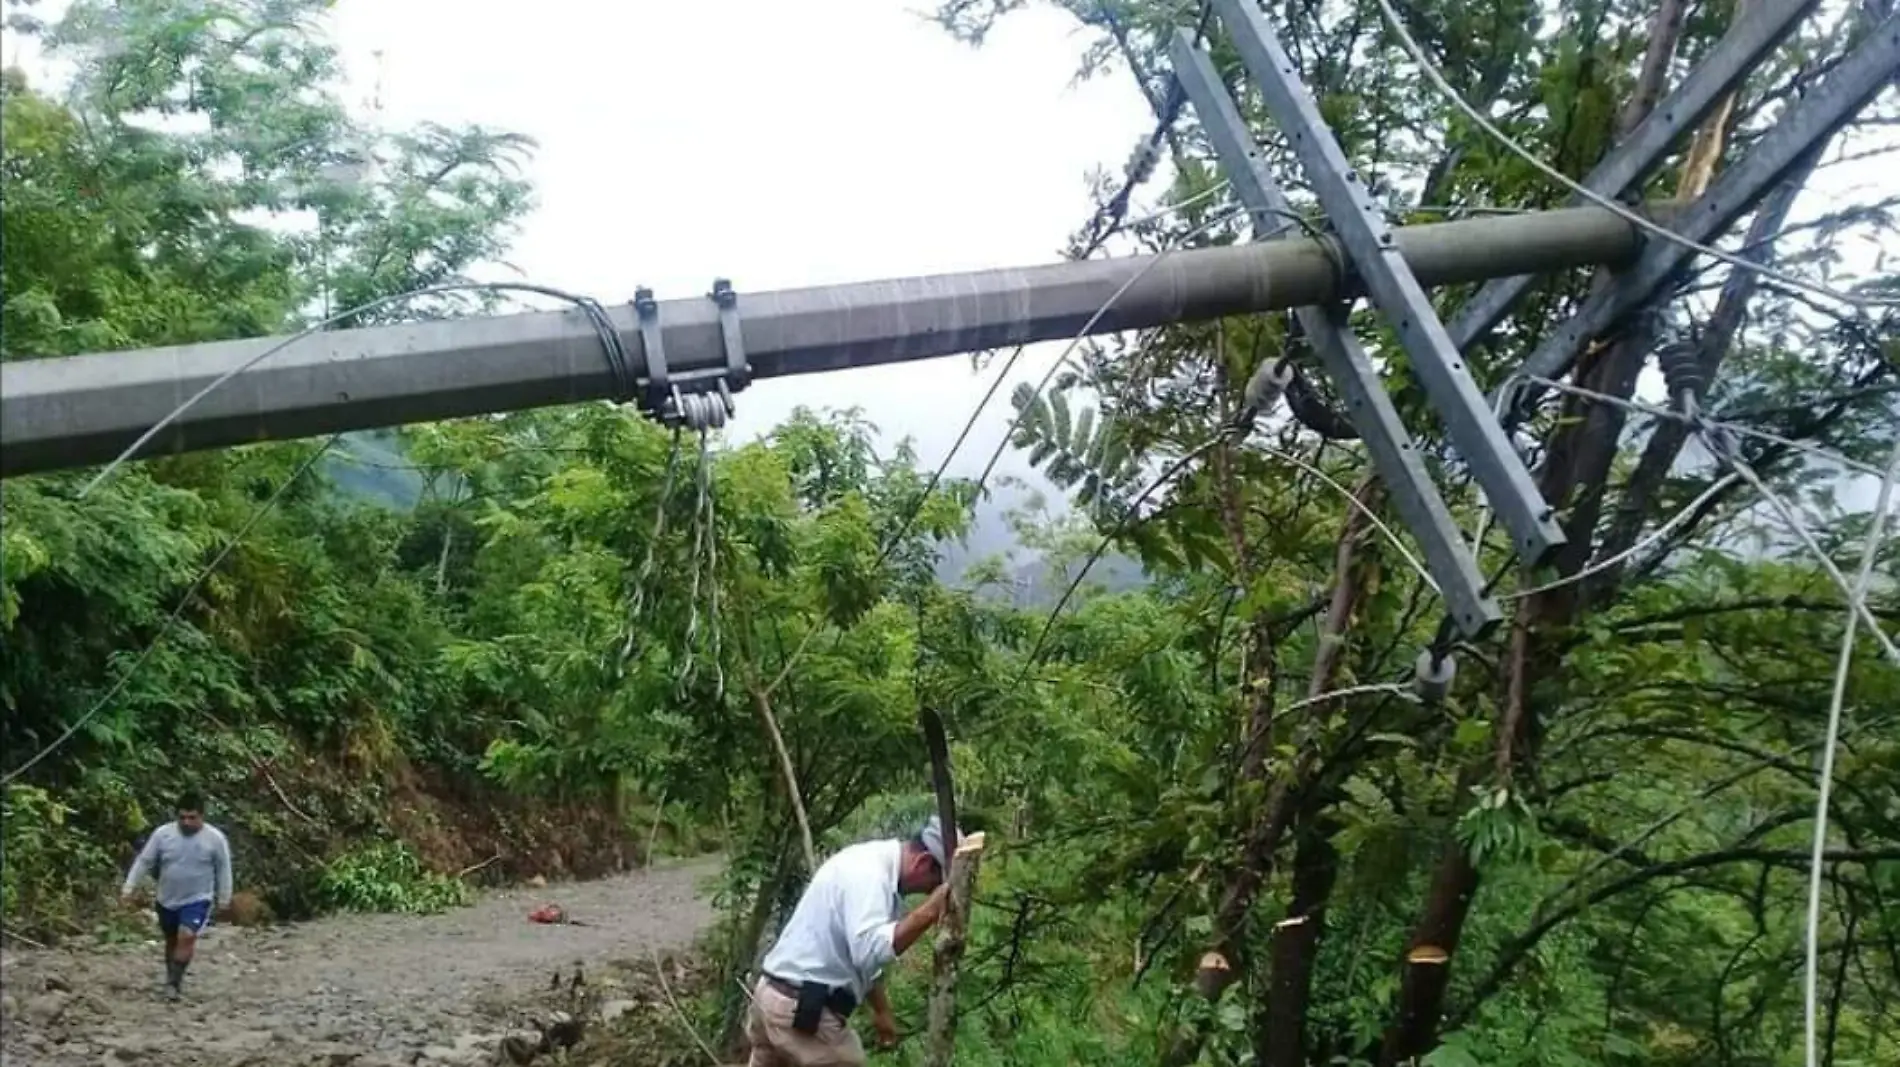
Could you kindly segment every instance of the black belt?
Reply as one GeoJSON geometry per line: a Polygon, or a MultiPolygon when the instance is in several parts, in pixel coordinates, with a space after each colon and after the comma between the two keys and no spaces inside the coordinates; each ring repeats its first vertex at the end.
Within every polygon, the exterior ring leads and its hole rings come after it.
{"type": "Polygon", "coordinates": [[[848,987],[834,987],[816,982],[797,983],[769,974],[762,974],[763,979],[779,992],[794,1000],[796,1004],[793,1023],[794,1029],[808,1034],[816,1032],[819,1012],[829,1009],[843,1019],[848,1019],[857,1007],[857,998],[848,987]]]}

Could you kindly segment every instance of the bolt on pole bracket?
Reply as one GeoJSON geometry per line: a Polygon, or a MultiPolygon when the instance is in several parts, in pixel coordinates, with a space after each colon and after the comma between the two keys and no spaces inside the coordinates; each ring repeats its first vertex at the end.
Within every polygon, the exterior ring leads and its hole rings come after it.
{"type": "MultiPolygon", "coordinates": [[[[1348,417],[1363,440],[1404,521],[1420,545],[1427,569],[1439,586],[1455,623],[1467,637],[1478,637],[1502,620],[1496,601],[1485,594],[1479,567],[1383,386],[1377,370],[1347,322],[1343,301],[1300,308],[1294,311],[1316,354],[1348,405],[1348,417]]],[[[1176,30],[1169,49],[1176,77],[1213,145],[1223,173],[1252,217],[1255,239],[1266,239],[1291,224],[1292,206],[1264,166],[1247,125],[1210,59],[1184,31],[1176,30]]]]}
{"type": "Polygon", "coordinates": [[[1431,303],[1398,248],[1392,229],[1341,149],[1266,16],[1249,0],[1213,0],[1213,5],[1233,39],[1243,63],[1258,84],[1268,109],[1285,135],[1370,300],[1387,316],[1451,439],[1507,529],[1525,566],[1536,567],[1567,538],[1465,365],[1431,303]]]}

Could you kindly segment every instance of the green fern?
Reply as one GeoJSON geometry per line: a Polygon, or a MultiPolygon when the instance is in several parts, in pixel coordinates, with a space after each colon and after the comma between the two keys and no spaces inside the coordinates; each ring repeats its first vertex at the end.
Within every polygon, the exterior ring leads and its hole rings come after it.
{"type": "Polygon", "coordinates": [[[1027,452],[1029,463],[1071,496],[1076,505],[1095,518],[1117,515],[1127,507],[1141,473],[1140,458],[1115,420],[1100,416],[1094,407],[1083,407],[1073,412],[1063,391],[1040,397],[1027,383],[1017,385],[1011,399],[1020,416],[1010,443],[1027,452]]]}

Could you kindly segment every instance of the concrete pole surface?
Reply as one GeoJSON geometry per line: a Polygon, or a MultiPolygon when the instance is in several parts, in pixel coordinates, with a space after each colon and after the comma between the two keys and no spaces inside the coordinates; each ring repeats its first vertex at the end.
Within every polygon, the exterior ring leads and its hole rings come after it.
{"type": "MultiPolygon", "coordinates": [[[[1113,296],[1115,300],[1089,331],[1100,334],[1327,303],[1356,295],[1358,283],[1338,271],[1345,258],[1331,238],[1298,238],[1170,253],[737,295],[744,350],[754,378],[823,372],[1075,337],[1113,296]]],[[[580,311],[554,311],[319,332],[303,338],[215,390],[146,445],[144,456],[613,398],[614,384],[598,334],[580,311]]],[[[0,477],[104,463],[214,380],[285,340],[262,338],[0,364],[0,477]]],[[[1585,207],[1408,227],[1396,231],[1399,248],[1421,284],[1437,286],[1633,261],[1645,245],[1639,229],[1602,208],[1585,207]]],[[[675,376],[721,367],[726,359],[716,304],[703,297],[658,303],[666,363],[675,376]]],[[[644,380],[645,350],[631,304],[606,309],[637,374],[644,380]]]]}

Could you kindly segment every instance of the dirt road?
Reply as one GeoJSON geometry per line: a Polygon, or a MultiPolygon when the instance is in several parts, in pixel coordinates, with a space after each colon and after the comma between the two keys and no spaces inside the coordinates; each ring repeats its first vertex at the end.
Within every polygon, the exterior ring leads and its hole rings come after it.
{"type": "Polygon", "coordinates": [[[0,955],[0,1056],[8,1067],[88,1067],[137,1063],[203,1067],[322,1066],[384,1067],[401,1063],[495,1063],[494,1046],[518,1007],[546,989],[557,970],[568,983],[577,965],[594,974],[594,988],[611,981],[614,962],[646,960],[652,951],[684,947],[712,918],[702,885],[717,865],[698,861],[595,882],[495,892],[471,907],[436,916],[343,916],[276,928],[213,927],[201,943],[181,1005],[161,999],[162,952],[155,943],[0,955]],[[547,926],[528,922],[529,911],[551,901],[585,925],[547,926]]]}

